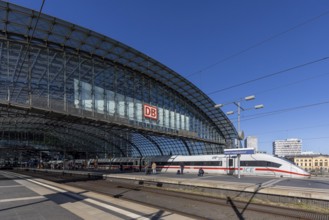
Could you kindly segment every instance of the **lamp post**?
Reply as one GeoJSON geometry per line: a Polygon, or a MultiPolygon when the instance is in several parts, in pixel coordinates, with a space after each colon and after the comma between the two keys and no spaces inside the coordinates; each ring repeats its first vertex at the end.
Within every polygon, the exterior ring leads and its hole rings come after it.
{"type": "MultiPolygon", "coordinates": [[[[241,131],[241,126],[240,128],[241,121],[240,119],[241,115],[241,111],[245,111],[254,109],[258,110],[257,109],[265,108],[263,104],[257,105],[251,108],[244,108],[241,106],[241,102],[244,101],[250,101],[255,99],[255,96],[253,95],[250,96],[246,96],[245,98],[239,99],[239,100],[223,104],[217,104],[213,107],[218,108],[220,108],[229,104],[233,104],[237,106],[237,115],[238,119],[237,121],[238,139],[239,139],[238,144],[238,148],[240,148],[240,141],[244,139],[243,135],[244,137],[243,131],[241,131]]],[[[226,112],[227,115],[231,115],[235,113],[235,111],[230,111],[226,112]]]]}
{"type": "MultiPolygon", "coordinates": [[[[251,95],[233,102],[224,104],[217,104],[213,107],[218,108],[220,108],[224,106],[225,105],[234,103],[237,107],[238,121],[237,129],[238,131],[238,140],[237,147],[240,148],[240,141],[244,139],[244,135],[243,131],[240,130],[240,119],[241,111],[244,111],[254,109],[260,109],[264,107],[262,104],[254,106],[253,108],[248,108],[248,109],[241,107],[241,101],[248,101],[256,99],[254,95],[251,95]]],[[[237,155],[238,161],[238,178],[240,178],[240,160],[241,154],[238,153],[237,155]]],[[[235,113],[234,111],[230,111],[225,113],[228,115],[231,115],[235,113]]]]}

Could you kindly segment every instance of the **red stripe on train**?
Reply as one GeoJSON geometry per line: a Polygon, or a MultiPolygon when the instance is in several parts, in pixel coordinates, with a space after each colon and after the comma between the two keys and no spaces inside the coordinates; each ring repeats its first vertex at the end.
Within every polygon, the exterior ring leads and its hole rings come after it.
{"type": "Polygon", "coordinates": [[[285,173],[297,175],[304,176],[310,176],[310,174],[302,174],[294,172],[282,170],[267,168],[255,168],[256,171],[270,171],[274,172],[285,173]]]}
{"type": "MultiPolygon", "coordinates": [[[[238,168],[226,168],[210,167],[193,167],[194,170],[202,168],[205,170],[238,170],[238,168]]],[[[180,166],[158,166],[158,168],[167,169],[180,169],[180,166]]],[[[184,170],[187,169],[191,169],[191,167],[186,166],[185,165],[184,170]]],[[[242,168],[239,169],[242,170],[242,168]]]]}
{"type": "MultiPolygon", "coordinates": [[[[305,176],[310,176],[310,174],[302,174],[294,172],[282,170],[277,169],[265,168],[255,168],[255,171],[269,171],[273,172],[284,173],[296,175],[305,176]]],[[[222,170],[226,171],[231,170],[238,170],[238,168],[226,168],[208,167],[209,168],[202,167],[205,170],[222,170]]],[[[180,169],[180,167],[178,166],[172,167],[174,166],[159,166],[159,168],[168,169],[180,169]]],[[[200,169],[201,167],[195,167],[192,169],[200,169]]],[[[184,169],[189,169],[191,168],[186,166],[184,169]]],[[[240,168],[240,170],[243,170],[243,168],[240,168]]]]}

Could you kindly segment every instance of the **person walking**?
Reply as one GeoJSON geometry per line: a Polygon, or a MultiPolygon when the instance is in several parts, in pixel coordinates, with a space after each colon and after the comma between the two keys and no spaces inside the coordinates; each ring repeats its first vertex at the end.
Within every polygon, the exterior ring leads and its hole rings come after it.
{"type": "Polygon", "coordinates": [[[155,162],[153,162],[152,165],[153,174],[156,174],[156,166],[157,166],[155,162]]]}
{"type": "Polygon", "coordinates": [[[183,174],[184,170],[184,163],[181,163],[180,166],[180,174],[183,174]]]}
{"type": "Polygon", "coordinates": [[[147,175],[149,171],[149,167],[148,162],[145,162],[145,167],[144,165],[145,171],[145,175],[147,175]]]}
{"type": "Polygon", "coordinates": [[[200,167],[198,174],[198,176],[203,176],[204,174],[204,170],[201,168],[200,167]]]}

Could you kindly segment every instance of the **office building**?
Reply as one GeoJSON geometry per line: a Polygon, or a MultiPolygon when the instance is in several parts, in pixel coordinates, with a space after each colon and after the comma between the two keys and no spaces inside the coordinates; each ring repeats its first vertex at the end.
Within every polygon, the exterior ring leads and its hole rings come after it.
{"type": "Polygon", "coordinates": [[[256,153],[258,150],[258,138],[254,136],[248,136],[245,140],[245,147],[248,148],[254,148],[256,153]]]}
{"type": "Polygon", "coordinates": [[[285,140],[275,140],[273,143],[273,154],[280,157],[289,157],[299,155],[301,154],[302,144],[302,140],[298,139],[287,139],[285,140]]]}

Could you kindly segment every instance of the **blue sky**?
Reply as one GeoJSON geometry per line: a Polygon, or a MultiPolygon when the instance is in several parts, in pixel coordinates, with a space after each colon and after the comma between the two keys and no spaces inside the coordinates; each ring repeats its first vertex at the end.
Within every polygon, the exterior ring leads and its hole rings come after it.
{"type": "MultiPolygon", "coordinates": [[[[298,138],[303,140],[303,151],[311,151],[329,154],[329,58],[329,27],[329,1],[297,0],[257,0],[243,1],[205,0],[201,1],[187,0],[176,1],[172,0],[143,0],[137,1],[129,0],[46,0],[43,12],[93,30],[126,44],[157,60],[188,79],[208,95],[217,103],[228,103],[250,95],[256,95],[256,99],[249,102],[241,102],[242,106],[247,109],[262,103],[266,108],[258,110],[246,110],[241,113],[241,127],[246,136],[250,135],[258,137],[260,149],[272,154],[272,142],[277,139],[298,138]],[[236,85],[278,72],[271,77],[234,87],[236,85]],[[279,72],[301,65],[305,65],[285,72],[279,72]],[[326,58],[311,65],[307,63],[326,58]]],[[[42,0],[10,0],[9,2],[24,6],[39,11],[42,0]]],[[[228,104],[222,108],[224,112],[238,109],[234,104],[228,104]]],[[[228,116],[237,125],[237,115],[228,116]]]]}

